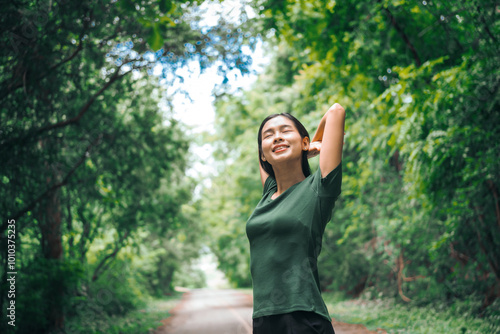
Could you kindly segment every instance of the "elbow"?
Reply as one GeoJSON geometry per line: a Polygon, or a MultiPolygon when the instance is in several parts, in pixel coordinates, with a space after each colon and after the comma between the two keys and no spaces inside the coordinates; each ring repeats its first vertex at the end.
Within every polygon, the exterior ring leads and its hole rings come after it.
{"type": "Polygon", "coordinates": [[[342,118],[340,119],[345,119],[345,114],[346,114],[345,110],[340,104],[336,103],[333,105],[332,105],[328,111],[329,116],[331,115],[335,118],[337,119],[342,118]]]}

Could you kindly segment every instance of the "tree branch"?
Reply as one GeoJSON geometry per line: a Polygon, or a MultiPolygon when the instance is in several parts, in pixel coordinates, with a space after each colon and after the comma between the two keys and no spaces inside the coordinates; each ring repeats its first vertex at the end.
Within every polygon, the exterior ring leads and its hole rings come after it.
{"type": "MultiPolygon", "coordinates": [[[[84,264],[85,256],[88,250],[87,243],[94,241],[95,233],[91,233],[91,224],[86,218],[83,212],[83,208],[81,206],[78,210],[79,217],[83,224],[83,231],[81,235],[80,240],[78,244],[79,249],[80,261],[84,264]]],[[[102,209],[95,215],[97,218],[92,220],[97,221],[94,231],[98,229],[100,225],[100,221],[103,211],[102,209]]]]}
{"type": "Polygon", "coordinates": [[[499,198],[497,189],[493,181],[491,180],[486,180],[487,184],[491,192],[494,199],[495,206],[495,210],[497,222],[498,227],[500,228],[500,213],[499,198]]]}
{"type": "MultiPolygon", "coordinates": [[[[89,28],[89,21],[84,20],[82,29],[79,35],[79,44],[75,50],[70,56],[63,60],[49,67],[47,71],[38,77],[33,80],[38,82],[49,75],[52,71],[75,58],[80,52],[83,48],[83,38],[85,34],[89,28]]],[[[12,84],[5,89],[2,89],[2,93],[0,96],[0,101],[7,97],[11,93],[22,86],[22,83],[15,84],[16,83],[12,84]]],[[[89,17],[93,18],[93,9],[90,9],[89,17]]]]}
{"type": "MultiPolygon", "coordinates": [[[[75,51],[67,58],[52,66],[44,73],[38,77],[33,80],[37,82],[48,76],[51,72],[60,66],[70,61],[77,56],[77,55],[83,48],[81,40],[79,44],[75,51]]],[[[0,96],[0,101],[7,97],[10,94],[16,90],[24,86],[25,94],[26,92],[26,88],[25,84],[26,78],[24,74],[22,82],[15,82],[8,86],[3,91],[0,96]]]]}
{"type": "MultiPolygon", "coordinates": [[[[418,35],[419,38],[426,34],[429,31],[440,24],[440,18],[435,15],[435,14],[431,12],[431,14],[437,18],[435,22],[431,25],[422,30],[418,35]]],[[[460,8],[462,9],[459,9],[450,13],[444,18],[448,19],[466,10],[465,8],[460,8]]]]}
{"type": "Polygon", "coordinates": [[[61,182],[57,183],[53,185],[35,199],[21,210],[6,220],[5,220],[0,229],[0,234],[3,234],[7,227],[7,222],[12,219],[17,220],[29,211],[33,210],[37,203],[41,201],[48,194],[53,191],[64,186],[68,183],[70,178],[74,173],[79,166],[85,161],[90,150],[93,146],[97,145],[102,138],[102,134],[101,134],[91,143],[87,147],[79,160],[68,173],[61,182]]]}
{"type": "Polygon", "coordinates": [[[70,61],[74,58],[76,57],[76,56],[83,48],[81,39],[80,38],[80,42],[75,50],[69,57],[62,61],[58,63],[53,65],[45,75],[56,69],[62,65],[70,61]]]}
{"type": "MultiPolygon", "coordinates": [[[[480,16],[480,21],[483,23],[484,29],[488,35],[493,41],[496,44],[497,41],[494,35],[489,28],[489,27],[485,19],[484,14],[480,13],[481,11],[481,7],[479,6],[477,6],[477,10],[480,16]]],[[[496,11],[496,5],[494,10],[496,11]]]]}
{"type": "Polygon", "coordinates": [[[80,110],[76,116],[65,121],[60,122],[43,127],[35,131],[34,135],[36,136],[42,133],[53,129],[60,128],[79,121],[82,117],[88,110],[98,96],[102,94],[110,85],[125,75],[119,75],[119,71],[120,67],[119,67],[113,76],[111,76],[109,80],[99,91],[94,94],[80,110]]]}
{"type": "MultiPolygon", "coordinates": [[[[475,229],[476,234],[478,242],[480,249],[486,258],[490,267],[491,270],[495,276],[497,282],[500,282],[500,268],[497,262],[493,259],[492,258],[488,252],[483,242],[482,243],[482,238],[479,229],[475,229]]],[[[480,222],[481,222],[482,226],[485,226],[483,215],[479,213],[479,212],[476,207],[475,209],[476,213],[480,222]]]]}
{"type": "Polygon", "coordinates": [[[85,248],[88,238],[88,237],[90,230],[90,224],[83,214],[83,208],[81,207],[77,210],[79,217],[79,219],[82,221],[83,225],[83,230],[78,244],[79,248],[80,262],[84,263],[85,256],[87,251],[86,246],[85,248]]]}
{"type": "Polygon", "coordinates": [[[110,260],[114,259],[121,248],[121,245],[124,240],[128,237],[128,231],[126,231],[123,236],[119,239],[115,246],[115,248],[112,253],[108,254],[107,256],[103,258],[95,270],[92,277],[92,282],[96,281],[98,278],[109,266],[108,260],[110,260]]]}
{"type": "MultiPolygon", "coordinates": [[[[68,231],[72,231],[73,227],[72,225],[73,219],[72,213],[71,210],[71,193],[72,192],[68,191],[67,196],[67,206],[66,206],[68,218],[67,216],[67,225],[68,231]]],[[[74,239],[73,235],[71,235],[68,241],[69,249],[69,251],[72,257],[74,256],[74,239]]]]}
{"type": "Polygon", "coordinates": [[[421,65],[421,61],[419,56],[415,48],[401,27],[399,26],[394,17],[388,8],[383,8],[384,10],[387,14],[391,21],[391,23],[399,34],[400,34],[403,39],[412,53],[416,63],[419,68],[421,65]]]}
{"type": "Polygon", "coordinates": [[[8,150],[11,147],[15,145],[20,145],[26,142],[27,138],[33,138],[41,134],[50,130],[63,127],[72,124],[77,123],[89,109],[98,96],[99,96],[116,81],[126,75],[128,72],[124,74],[120,75],[119,74],[121,68],[125,63],[117,68],[115,73],[110,77],[108,82],[91,97],[84,106],[81,107],[79,112],[76,116],[64,121],[53,124],[48,125],[32,131],[30,134],[20,137],[14,138],[0,144],[3,148],[8,150]]]}
{"type": "Polygon", "coordinates": [[[404,264],[403,253],[403,249],[401,249],[401,251],[396,261],[397,263],[398,270],[397,274],[398,292],[401,298],[406,302],[412,301],[411,300],[411,299],[405,296],[402,290],[402,284],[404,275],[403,274],[404,264]]]}

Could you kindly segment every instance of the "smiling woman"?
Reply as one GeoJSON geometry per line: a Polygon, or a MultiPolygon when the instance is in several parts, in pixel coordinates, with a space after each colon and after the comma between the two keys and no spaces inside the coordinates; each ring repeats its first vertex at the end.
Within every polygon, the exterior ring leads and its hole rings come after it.
{"type": "Polygon", "coordinates": [[[320,253],[324,229],[331,217],[335,202],[341,191],[342,169],[341,163],[343,142],[345,111],[339,104],[334,104],[323,117],[311,142],[308,132],[296,118],[289,114],[276,114],[269,116],[262,122],[258,134],[258,141],[261,179],[264,189],[262,198],[245,226],[250,244],[251,262],[251,273],[253,282],[254,300],[253,322],[254,334],[271,333],[334,333],[329,313],[321,296],[317,266],[317,258],[320,253]],[[312,175],[307,159],[320,154],[320,165],[318,170],[312,175]]]}

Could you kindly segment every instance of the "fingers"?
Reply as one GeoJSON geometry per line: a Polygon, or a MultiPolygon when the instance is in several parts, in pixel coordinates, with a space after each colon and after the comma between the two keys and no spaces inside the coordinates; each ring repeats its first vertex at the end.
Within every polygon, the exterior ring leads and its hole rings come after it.
{"type": "Polygon", "coordinates": [[[308,153],[307,157],[308,159],[311,158],[315,157],[320,154],[318,153],[320,152],[311,152],[309,153],[308,153]]]}
{"type": "Polygon", "coordinates": [[[319,142],[315,142],[311,143],[309,148],[307,157],[310,158],[314,157],[320,154],[321,148],[321,143],[319,142]]]}

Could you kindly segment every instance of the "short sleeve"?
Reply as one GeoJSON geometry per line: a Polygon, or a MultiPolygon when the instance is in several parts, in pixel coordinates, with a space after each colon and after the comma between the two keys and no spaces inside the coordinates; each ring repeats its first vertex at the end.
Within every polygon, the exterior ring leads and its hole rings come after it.
{"type": "Polygon", "coordinates": [[[339,163],[339,165],[329,173],[326,177],[322,178],[320,167],[319,167],[314,176],[315,177],[314,184],[319,197],[330,197],[336,200],[341,193],[342,175],[342,163],[339,163]]]}

